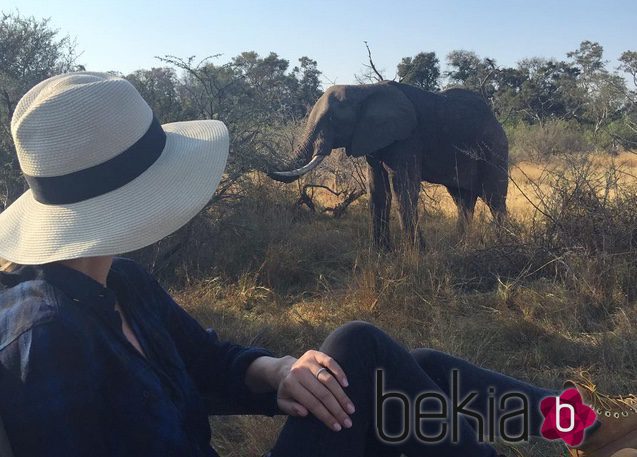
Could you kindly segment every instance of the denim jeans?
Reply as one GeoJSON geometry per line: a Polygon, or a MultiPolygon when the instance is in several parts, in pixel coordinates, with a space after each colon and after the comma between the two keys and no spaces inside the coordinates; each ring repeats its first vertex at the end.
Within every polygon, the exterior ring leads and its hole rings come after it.
{"type": "MultiPolygon", "coordinates": [[[[288,418],[271,453],[272,457],[324,456],[335,457],[397,457],[404,454],[410,457],[430,456],[435,457],[496,457],[497,453],[491,445],[478,440],[476,421],[460,415],[456,427],[457,435],[454,440],[451,432],[453,419],[451,414],[452,388],[452,373],[457,370],[459,399],[474,391],[480,394],[467,406],[486,418],[490,404],[499,405],[500,398],[509,392],[523,394],[528,400],[529,435],[539,435],[542,419],[539,407],[541,399],[557,392],[533,386],[496,372],[478,367],[468,362],[438,351],[427,349],[416,349],[410,352],[381,330],[367,322],[355,321],[338,328],[327,337],[320,349],[338,362],[348,376],[349,386],[344,390],[356,407],[355,413],[351,415],[353,426],[335,433],[313,416],[288,418]],[[389,443],[381,438],[376,426],[377,369],[383,369],[383,392],[402,392],[411,402],[422,393],[435,393],[449,401],[448,416],[434,421],[421,421],[417,425],[412,415],[406,424],[403,404],[389,400],[383,409],[383,430],[386,436],[398,436],[407,424],[413,432],[401,443],[389,443]],[[442,424],[446,424],[448,432],[445,437],[434,443],[426,442],[412,430],[418,426],[427,437],[439,436],[442,424]]],[[[519,436],[522,432],[523,420],[509,421],[505,430],[508,436],[519,436]]],[[[441,400],[429,404],[425,401],[419,409],[423,411],[441,412],[441,400]]],[[[506,410],[519,410],[523,402],[518,397],[519,405],[512,401],[506,404],[506,410]]]]}

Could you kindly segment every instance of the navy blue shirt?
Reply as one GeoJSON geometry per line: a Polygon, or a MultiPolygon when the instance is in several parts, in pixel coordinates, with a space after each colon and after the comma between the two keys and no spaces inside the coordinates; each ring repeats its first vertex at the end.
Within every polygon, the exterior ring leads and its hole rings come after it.
{"type": "Polygon", "coordinates": [[[73,456],[218,456],[211,446],[208,416],[215,405],[269,415],[278,414],[275,393],[252,394],[245,384],[245,373],[250,363],[258,357],[271,354],[268,350],[220,341],[214,331],[204,329],[172,299],[153,277],[133,260],[115,256],[105,287],[84,273],[58,263],[21,267],[13,272],[0,272],[0,412],[16,457],[73,456]],[[142,356],[124,336],[115,303],[120,305],[139,340],[146,357],[142,356]]]}

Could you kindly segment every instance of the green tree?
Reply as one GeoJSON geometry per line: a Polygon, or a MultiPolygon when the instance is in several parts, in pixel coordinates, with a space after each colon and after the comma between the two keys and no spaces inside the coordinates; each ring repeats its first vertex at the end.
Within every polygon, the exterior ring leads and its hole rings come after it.
{"type": "Polygon", "coordinates": [[[3,191],[0,206],[5,207],[24,191],[25,184],[21,176],[10,131],[10,121],[17,103],[27,90],[44,79],[63,72],[84,69],[76,64],[75,42],[68,36],[60,36],[58,30],[52,28],[49,19],[37,19],[33,17],[24,17],[16,13],[0,13],[0,161],[3,165],[0,171],[3,191]]]}
{"type": "Polygon", "coordinates": [[[619,68],[623,71],[627,73],[632,77],[634,86],[637,86],[637,51],[626,51],[622,53],[619,59],[620,63],[621,63],[619,68]]]}
{"type": "Polygon", "coordinates": [[[605,66],[605,62],[603,59],[603,48],[599,43],[586,40],[580,43],[579,49],[567,53],[567,57],[571,58],[576,66],[581,70],[581,79],[584,81],[588,81],[594,79],[596,75],[606,72],[605,66]]]}
{"type": "Polygon", "coordinates": [[[632,83],[632,89],[626,91],[626,104],[624,110],[624,114],[621,120],[614,122],[611,126],[614,135],[623,147],[634,150],[637,149],[637,52],[628,50],[622,53],[619,59],[620,64],[618,69],[629,75],[632,83]]]}
{"type": "Polygon", "coordinates": [[[125,77],[135,86],[142,96],[149,104],[162,124],[181,120],[183,117],[181,102],[179,94],[179,87],[180,83],[175,70],[169,67],[161,67],[148,70],[138,70],[125,77]]]}
{"type": "Polygon", "coordinates": [[[288,73],[289,61],[281,58],[274,52],[265,57],[261,57],[253,51],[243,53],[232,59],[231,65],[236,75],[243,83],[243,89],[250,98],[246,102],[257,119],[271,119],[275,116],[284,118],[298,113],[293,112],[296,102],[295,97],[297,93],[299,82],[293,73],[288,73]]]}
{"type": "Polygon", "coordinates": [[[321,73],[318,69],[317,62],[305,56],[299,59],[299,65],[294,67],[292,74],[295,80],[297,81],[295,95],[297,106],[295,106],[295,114],[303,117],[308,114],[316,101],[322,94],[320,79],[321,73]]]}
{"type": "Polygon", "coordinates": [[[439,90],[440,69],[439,60],[436,56],[435,52],[421,52],[413,57],[404,57],[397,67],[397,72],[400,82],[418,87],[425,90],[434,91],[439,90]]]}
{"type": "Polygon", "coordinates": [[[496,89],[494,77],[497,72],[497,68],[495,60],[490,58],[480,58],[474,51],[458,50],[453,50],[447,56],[447,65],[449,69],[444,73],[452,86],[460,86],[480,93],[487,100],[491,101],[493,95],[496,89]]]}
{"type": "Polygon", "coordinates": [[[576,118],[580,115],[583,94],[576,84],[580,70],[567,63],[551,59],[531,58],[520,61],[517,68],[518,72],[523,76],[515,102],[515,107],[520,115],[520,119],[526,122],[543,124],[549,118],[568,119],[576,118]]]}
{"type": "Polygon", "coordinates": [[[615,73],[610,73],[606,68],[606,62],[603,58],[603,48],[598,42],[583,41],[577,50],[568,53],[567,56],[572,59],[573,63],[581,72],[578,84],[585,93],[584,98],[584,111],[580,120],[592,127],[595,139],[600,146],[608,147],[610,134],[607,130],[608,126],[621,117],[625,106],[627,89],[624,78],[615,73]]]}
{"type": "Polygon", "coordinates": [[[183,120],[202,118],[223,120],[229,128],[232,139],[232,148],[226,181],[221,185],[222,189],[243,178],[251,169],[261,169],[280,156],[281,137],[289,124],[305,116],[309,108],[321,94],[319,78],[320,74],[314,61],[306,57],[299,59],[299,66],[289,71],[289,62],[273,53],[263,57],[250,50],[232,58],[229,62],[221,64],[215,62],[220,56],[212,56],[197,63],[194,58],[184,59],[168,56],[160,59],[181,71],[177,88],[178,97],[181,103],[183,120]]]}
{"type": "Polygon", "coordinates": [[[627,96],[631,105],[631,108],[634,108],[637,103],[637,51],[626,51],[622,53],[619,59],[620,65],[618,69],[626,73],[631,77],[632,81],[632,90],[628,92],[627,96]]]}
{"type": "Polygon", "coordinates": [[[519,69],[506,67],[498,69],[494,76],[497,89],[493,95],[493,99],[492,103],[494,111],[497,117],[503,122],[513,121],[517,119],[519,114],[519,94],[526,79],[526,74],[519,69]]]}

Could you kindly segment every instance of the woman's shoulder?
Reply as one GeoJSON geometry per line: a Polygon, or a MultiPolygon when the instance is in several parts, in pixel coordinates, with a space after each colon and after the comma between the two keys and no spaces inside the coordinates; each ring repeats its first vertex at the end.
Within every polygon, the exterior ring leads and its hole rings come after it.
{"type": "Polygon", "coordinates": [[[55,289],[46,281],[39,279],[31,280],[23,281],[11,287],[0,290],[0,351],[15,340],[22,334],[29,331],[33,328],[51,321],[60,313],[55,289]]]}
{"type": "Polygon", "coordinates": [[[63,369],[61,361],[68,362],[82,368],[89,377],[88,365],[94,366],[90,356],[96,347],[93,329],[79,313],[70,312],[60,298],[59,292],[46,281],[37,279],[22,282],[10,288],[0,291],[0,374],[0,386],[6,386],[6,381],[11,384],[12,380],[22,380],[22,384],[26,382],[37,383],[41,373],[55,374],[57,369],[63,369]]]}
{"type": "Polygon", "coordinates": [[[132,258],[128,257],[120,256],[113,256],[112,264],[111,268],[119,272],[130,274],[149,274],[145,268],[137,261],[132,258]]]}
{"type": "Polygon", "coordinates": [[[157,282],[153,274],[145,267],[140,263],[132,258],[120,256],[114,256],[113,259],[111,269],[124,276],[130,281],[139,284],[149,284],[157,282]]]}

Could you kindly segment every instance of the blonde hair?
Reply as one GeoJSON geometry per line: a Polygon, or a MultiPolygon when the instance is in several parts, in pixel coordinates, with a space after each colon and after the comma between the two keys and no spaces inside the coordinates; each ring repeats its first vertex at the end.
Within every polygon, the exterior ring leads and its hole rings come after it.
{"type": "Polygon", "coordinates": [[[0,257],[0,271],[4,271],[9,272],[16,270],[20,265],[21,264],[16,263],[0,257]]]}

